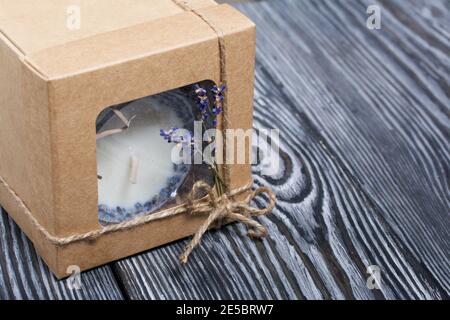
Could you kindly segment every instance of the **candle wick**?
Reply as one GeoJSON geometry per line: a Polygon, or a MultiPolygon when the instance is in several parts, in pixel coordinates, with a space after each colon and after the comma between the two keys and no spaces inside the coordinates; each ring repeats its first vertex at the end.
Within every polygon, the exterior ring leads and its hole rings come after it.
{"type": "Polygon", "coordinates": [[[139,158],[136,156],[134,155],[130,157],[130,171],[129,180],[131,184],[136,184],[137,182],[137,174],[139,162],[139,158]]]}

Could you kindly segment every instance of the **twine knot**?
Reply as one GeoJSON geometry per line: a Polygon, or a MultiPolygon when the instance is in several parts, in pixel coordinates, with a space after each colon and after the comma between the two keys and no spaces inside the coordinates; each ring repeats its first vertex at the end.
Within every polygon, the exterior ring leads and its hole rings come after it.
{"type": "Polygon", "coordinates": [[[257,239],[265,237],[268,233],[267,228],[257,221],[252,219],[252,217],[266,215],[272,211],[275,205],[276,198],[272,190],[266,187],[260,187],[253,191],[243,200],[234,200],[235,196],[245,191],[250,190],[250,186],[236,190],[227,194],[218,195],[213,188],[203,181],[197,181],[194,185],[187,200],[187,210],[190,214],[197,215],[209,215],[205,221],[199,228],[190,242],[186,247],[180,258],[181,263],[186,263],[192,251],[201,241],[204,234],[209,228],[214,227],[219,228],[224,224],[229,222],[236,221],[244,223],[247,228],[247,235],[253,238],[257,239]],[[261,194],[266,194],[269,199],[268,205],[262,209],[251,206],[250,203],[256,196],[261,194]],[[206,194],[207,198],[203,198],[206,194]]]}

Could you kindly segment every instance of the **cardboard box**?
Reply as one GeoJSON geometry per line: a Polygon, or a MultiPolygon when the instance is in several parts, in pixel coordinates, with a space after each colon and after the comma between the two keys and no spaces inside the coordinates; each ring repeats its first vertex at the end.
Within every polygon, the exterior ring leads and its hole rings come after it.
{"type": "MultiPolygon", "coordinates": [[[[26,209],[52,236],[63,237],[99,229],[97,192],[95,120],[100,112],[109,106],[177,88],[204,80],[225,81],[227,86],[224,128],[237,128],[248,129],[252,127],[253,80],[255,41],[255,25],[243,15],[228,5],[219,5],[209,0],[176,1],[166,0],[45,0],[37,1],[18,0],[0,2],[0,203],[33,242],[37,250],[57,277],[65,277],[68,265],[77,265],[84,270],[194,234],[204,218],[181,214],[171,218],[155,221],[131,229],[106,234],[93,241],[81,241],[62,246],[52,244],[25,214],[26,209]],[[78,6],[81,19],[80,29],[73,29],[69,22],[72,4],[78,6]]],[[[225,182],[230,190],[251,182],[250,164],[230,165],[225,171],[225,182]]]]}

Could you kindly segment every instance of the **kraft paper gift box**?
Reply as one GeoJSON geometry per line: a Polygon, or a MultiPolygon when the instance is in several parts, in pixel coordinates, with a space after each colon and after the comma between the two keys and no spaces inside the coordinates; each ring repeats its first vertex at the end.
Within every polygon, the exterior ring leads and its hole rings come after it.
{"type": "MultiPolygon", "coordinates": [[[[101,229],[98,218],[98,198],[95,121],[100,112],[110,106],[152,95],[206,80],[226,84],[227,88],[223,118],[222,129],[252,129],[252,116],[255,27],[246,17],[228,5],[219,5],[209,0],[175,1],[165,0],[96,0],[49,0],[33,1],[17,0],[0,2],[0,203],[33,242],[37,250],[57,277],[65,277],[68,266],[77,265],[84,270],[164,244],[193,234],[206,218],[184,214],[151,222],[129,229],[103,234],[94,240],[73,242],[66,245],[53,244],[34,223],[33,219],[53,237],[66,237],[101,229]],[[79,7],[80,29],[70,27],[70,6],[75,5],[79,7]]],[[[225,182],[229,190],[238,188],[251,182],[250,164],[232,165],[223,170],[225,182]]]]}

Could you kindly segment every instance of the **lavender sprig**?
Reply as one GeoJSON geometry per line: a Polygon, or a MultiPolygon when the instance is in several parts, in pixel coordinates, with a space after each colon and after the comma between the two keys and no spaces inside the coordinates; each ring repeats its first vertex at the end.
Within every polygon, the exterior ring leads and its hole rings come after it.
{"type": "MultiPolygon", "coordinates": [[[[200,113],[204,129],[206,130],[208,126],[206,124],[209,119],[211,119],[212,128],[216,128],[218,123],[217,119],[223,110],[224,94],[227,88],[223,85],[218,86],[214,85],[210,91],[210,95],[209,95],[207,90],[197,84],[193,86],[194,92],[194,99],[200,113]],[[210,97],[211,96],[213,101],[210,103],[210,97]]],[[[195,144],[191,133],[189,132],[183,135],[179,133],[179,128],[172,128],[169,130],[160,129],[160,135],[169,143],[176,143],[178,146],[194,148],[195,144]]],[[[224,193],[224,184],[220,176],[217,163],[213,162],[214,163],[208,163],[214,174],[215,183],[217,190],[220,195],[224,193]]]]}
{"type": "Polygon", "coordinates": [[[169,130],[166,130],[160,129],[160,136],[161,136],[169,143],[174,143],[180,146],[186,147],[188,146],[192,146],[193,142],[193,138],[191,133],[189,132],[188,132],[184,134],[179,133],[179,128],[174,127],[169,130]]]}
{"type": "Polygon", "coordinates": [[[213,98],[212,109],[211,104],[208,94],[207,90],[196,84],[194,87],[195,101],[197,105],[201,115],[202,121],[206,122],[211,116],[212,121],[212,125],[215,129],[218,123],[217,118],[223,110],[224,95],[226,88],[224,85],[219,86],[215,85],[212,87],[211,92],[213,98]]]}
{"type": "Polygon", "coordinates": [[[194,84],[195,101],[198,106],[203,121],[206,121],[208,118],[208,114],[210,105],[209,100],[207,93],[208,92],[197,84],[195,86],[194,84]]]}
{"type": "Polygon", "coordinates": [[[211,90],[212,94],[213,92],[214,100],[214,106],[212,110],[212,112],[215,117],[213,120],[213,126],[217,128],[217,116],[222,112],[223,108],[224,95],[226,88],[224,85],[218,86],[216,85],[215,84],[211,90]]]}

